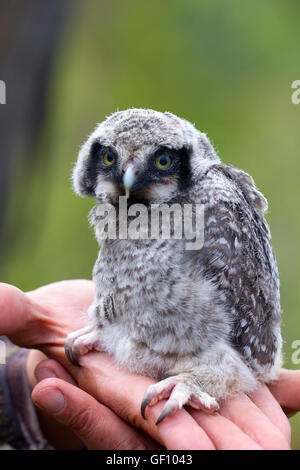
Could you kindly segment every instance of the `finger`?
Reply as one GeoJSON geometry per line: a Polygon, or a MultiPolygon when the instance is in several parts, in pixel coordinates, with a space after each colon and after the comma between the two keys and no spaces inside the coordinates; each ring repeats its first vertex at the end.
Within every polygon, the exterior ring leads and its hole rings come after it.
{"type": "Polygon", "coordinates": [[[80,358],[81,368],[73,368],[79,386],[88,392],[111,409],[124,420],[143,430],[154,439],[163,445],[166,449],[178,449],[182,450],[201,449],[215,449],[214,445],[208,436],[198,425],[189,413],[185,409],[180,410],[174,415],[170,417],[157,426],[155,424],[161,412],[166,401],[163,400],[154,406],[147,409],[147,421],[142,418],[140,410],[142,399],[145,391],[148,387],[154,381],[149,378],[130,374],[122,369],[118,368],[107,355],[100,353],[91,353],[80,358]]]}
{"type": "MultiPolygon", "coordinates": [[[[61,423],[41,409],[38,409],[38,416],[40,425],[49,443],[57,450],[78,450],[82,449],[83,445],[82,441],[68,428],[67,428],[61,423]]],[[[34,378],[34,380],[32,388],[39,382],[48,378],[59,378],[68,382],[68,383],[75,384],[75,382],[71,375],[56,361],[47,359],[44,359],[35,365],[34,370],[31,366],[31,374],[34,378]]],[[[36,353],[39,351],[31,351],[31,353],[36,353]]]]}
{"type": "Polygon", "coordinates": [[[39,383],[34,389],[32,393],[32,398],[35,404],[73,432],[89,449],[116,450],[143,450],[156,448],[150,440],[124,422],[110,410],[96,401],[93,397],[76,387],[59,379],[50,378],[39,383]]]}
{"type": "MultiPolygon", "coordinates": [[[[197,423],[189,413],[185,409],[181,409],[161,422],[157,427],[155,424],[163,410],[166,400],[162,400],[154,406],[150,407],[147,412],[148,419],[147,420],[146,429],[151,435],[156,436],[158,432],[158,439],[166,449],[173,450],[215,450],[215,446],[213,442],[207,434],[197,423]]],[[[132,411],[135,413],[140,413],[140,405],[132,411]]],[[[132,407],[132,403],[128,405],[132,407]]]]}
{"type": "Polygon", "coordinates": [[[269,385],[269,388],[274,397],[285,410],[288,410],[289,414],[292,414],[300,410],[300,370],[290,370],[282,369],[278,380],[272,384],[269,385]]]}
{"type": "Polygon", "coordinates": [[[46,359],[38,364],[34,371],[37,382],[39,382],[47,378],[53,377],[54,378],[59,378],[73,385],[77,385],[75,380],[59,362],[50,359],[46,359]]]}
{"type": "Polygon", "coordinates": [[[291,429],[289,421],[286,416],[277,400],[274,397],[270,391],[267,386],[262,384],[249,396],[253,402],[265,415],[282,433],[284,435],[288,442],[290,442],[291,436],[291,429]]]}
{"type": "Polygon", "coordinates": [[[235,424],[218,413],[209,414],[201,411],[190,409],[190,413],[196,421],[211,439],[217,450],[263,450],[263,448],[255,441],[246,434],[235,424]]]}
{"type": "Polygon", "coordinates": [[[45,322],[50,324],[53,321],[43,313],[43,307],[39,308],[32,300],[29,295],[25,294],[19,289],[8,284],[0,283],[0,335],[5,335],[9,337],[14,344],[27,348],[38,347],[42,342],[43,332],[40,327],[40,321],[43,317],[45,322]]]}
{"type": "Polygon", "coordinates": [[[246,434],[266,450],[286,450],[290,448],[287,440],[272,422],[267,418],[263,412],[259,410],[255,404],[244,394],[242,393],[237,395],[221,404],[220,413],[223,416],[233,422],[246,434]]]}
{"type": "Polygon", "coordinates": [[[30,311],[29,302],[24,293],[16,287],[4,283],[0,283],[0,335],[4,335],[9,336],[21,330],[23,330],[30,318],[30,311]]]}

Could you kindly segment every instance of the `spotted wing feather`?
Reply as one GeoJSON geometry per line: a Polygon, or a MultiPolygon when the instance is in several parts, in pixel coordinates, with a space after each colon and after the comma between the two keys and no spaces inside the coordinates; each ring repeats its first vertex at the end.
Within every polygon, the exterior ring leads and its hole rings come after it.
{"type": "Polygon", "coordinates": [[[263,215],[267,207],[266,200],[255,186],[251,177],[242,171],[230,166],[219,164],[210,169],[203,180],[197,186],[198,195],[193,198],[205,204],[205,218],[204,247],[197,253],[191,253],[187,256],[196,256],[203,275],[215,284],[225,304],[231,324],[231,342],[244,358],[254,367],[273,364],[280,345],[279,319],[280,315],[279,284],[277,266],[270,242],[270,232],[263,215]]]}

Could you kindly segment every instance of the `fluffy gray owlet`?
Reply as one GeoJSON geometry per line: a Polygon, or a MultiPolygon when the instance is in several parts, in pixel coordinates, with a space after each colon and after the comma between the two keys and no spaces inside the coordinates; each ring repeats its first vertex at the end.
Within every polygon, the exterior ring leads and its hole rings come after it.
{"type": "Polygon", "coordinates": [[[218,409],[218,401],[238,391],[251,392],[260,380],[266,383],[276,379],[281,360],[280,305],[278,271],[270,243],[270,232],[263,215],[268,204],[248,174],[229,165],[223,165],[205,134],[198,131],[191,123],[172,114],[140,109],[130,109],[113,114],[97,127],[80,150],[73,176],[74,188],[79,195],[94,197],[97,203],[91,213],[91,220],[101,247],[93,272],[95,299],[88,312],[87,327],[68,335],[65,345],[66,354],[73,363],[77,363],[78,356],[92,349],[107,351],[117,363],[130,371],[152,377],[158,381],[146,390],[142,405],[142,413],[145,418],[145,408],[163,398],[169,398],[158,422],[186,404],[198,409],[210,411],[218,409]],[[105,202],[119,214],[119,196],[125,196],[126,191],[129,210],[134,203],[142,204],[149,213],[154,204],[204,205],[204,242],[201,249],[187,251],[185,238],[179,239],[103,239],[100,228],[105,202]]]}

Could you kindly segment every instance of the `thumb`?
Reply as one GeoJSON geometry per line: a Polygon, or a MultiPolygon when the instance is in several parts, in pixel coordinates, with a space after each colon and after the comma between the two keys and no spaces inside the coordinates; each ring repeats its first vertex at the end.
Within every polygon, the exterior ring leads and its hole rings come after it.
{"type": "Polygon", "coordinates": [[[288,416],[292,416],[296,412],[300,411],[300,370],[291,370],[281,369],[280,375],[278,380],[270,384],[269,387],[272,393],[281,406],[286,412],[288,416]]]}
{"type": "Polygon", "coordinates": [[[60,379],[48,378],[37,384],[32,393],[32,397],[34,404],[47,413],[74,433],[85,445],[88,449],[99,449],[106,450],[117,449],[130,450],[137,449],[142,450],[146,449],[147,438],[140,437],[139,432],[123,421],[109,409],[101,404],[88,394],[75,386],[60,379]]]}
{"type": "Polygon", "coordinates": [[[11,285],[3,283],[0,283],[0,335],[11,336],[23,330],[27,325],[31,317],[31,308],[29,300],[25,294],[19,289],[11,285]]]}

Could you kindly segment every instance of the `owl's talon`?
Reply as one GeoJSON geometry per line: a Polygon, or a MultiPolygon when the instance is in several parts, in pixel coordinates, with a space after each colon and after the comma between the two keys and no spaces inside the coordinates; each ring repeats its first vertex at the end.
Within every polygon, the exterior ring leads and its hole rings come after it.
{"type": "Polygon", "coordinates": [[[146,420],[147,419],[145,414],[147,406],[151,406],[155,404],[161,398],[157,397],[155,390],[154,390],[150,387],[149,387],[144,395],[141,405],[141,413],[142,417],[146,420]]]}
{"type": "Polygon", "coordinates": [[[219,406],[215,398],[211,396],[207,393],[201,390],[200,386],[194,381],[194,377],[184,374],[176,376],[170,377],[150,386],[146,391],[141,406],[141,413],[144,419],[146,419],[145,414],[147,406],[153,406],[160,400],[168,398],[168,400],[161,414],[156,422],[156,426],[167,417],[173,414],[185,405],[188,405],[196,409],[205,411],[211,413],[218,410],[219,406]]]}
{"type": "Polygon", "coordinates": [[[104,349],[100,339],[99,338],[100,334],[99,329],[95,328],[87,327],[76,331],[69,334],[66,340],[64,345],[65,353],[69,361],[76,366],[80,366],[79,361],[79,357],[86,354],[90,351],[94,350],[99,351],[104,351],[104,349]]]}
{"type": "Polygon", "coordinates": [[[180,407],[178,401],[174,399],[169,399],[164,408],[162,412],[156,422],[156,426],[157,425],[162,422],[165,418],[171,415],[177,411],[180,407]]]}
{"type": "Polygon", "coordinates": [[[144,397],[141,404],[141,414],[144,420],[146,420],[147,419],[145,413],[147,407],[151,401],[151,398],[148,396],[144,396],[144,397]]]}
{"type": "Polygon", "coordinates": [[[158,387],[161,383],[160,381],[158,384],[154,384],[149,387],[148,388],[145,393],[141,404],[141,412],[142,416],[145,420],[147,419],[145,415],[146,410],[147,406],[152,406],[162,399],[167,398],[169,397],[171,392],[175,385],[175,383],[173,382],[168,383],[166,387],[162,387],[158,388],[158,387]]]}
{"type": "Polygon", "coordinates": [[[79,362],[78,361],[78,354],[76,354],[72,347],[70,347],[67,341],[66,341],[64,345],[64,348],[67,359],[74,365],[76,366],[80,366],[79,362]]]}

